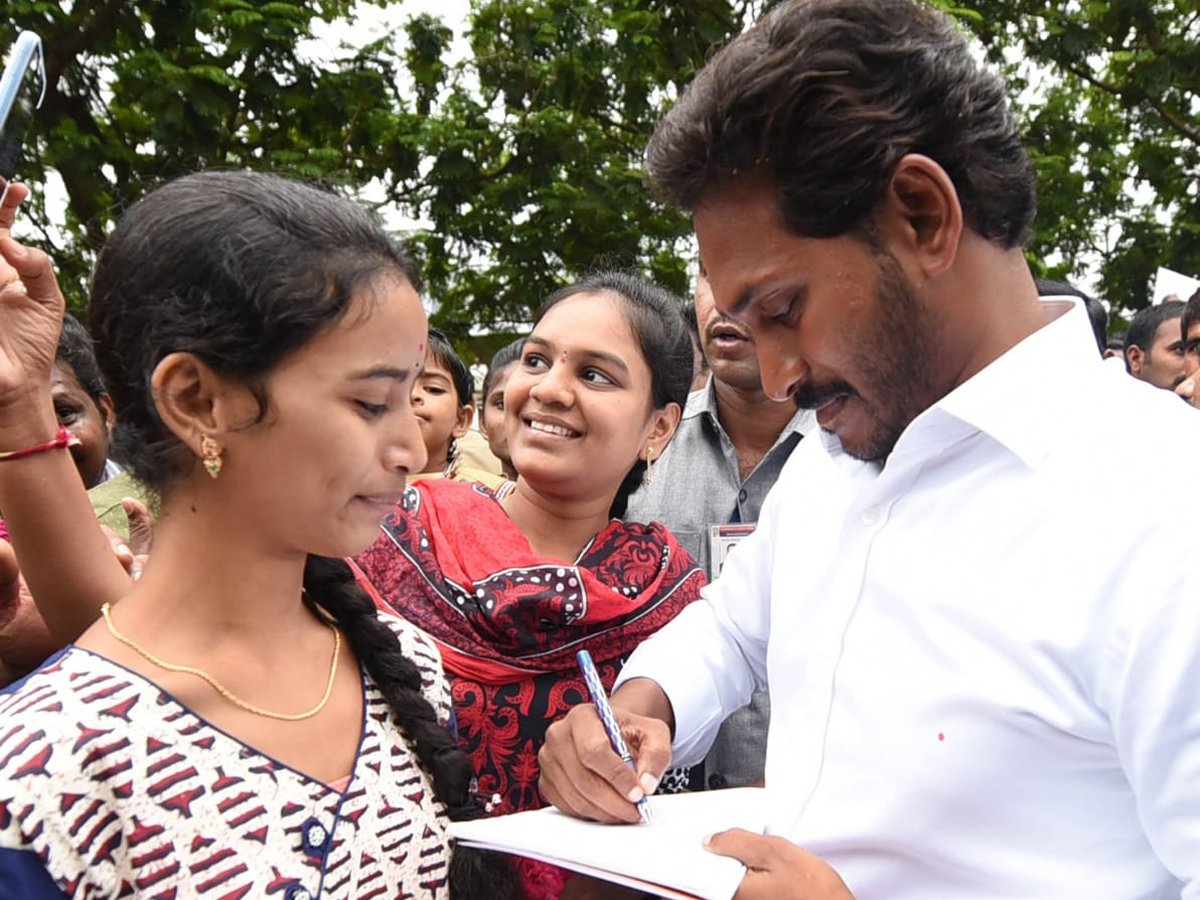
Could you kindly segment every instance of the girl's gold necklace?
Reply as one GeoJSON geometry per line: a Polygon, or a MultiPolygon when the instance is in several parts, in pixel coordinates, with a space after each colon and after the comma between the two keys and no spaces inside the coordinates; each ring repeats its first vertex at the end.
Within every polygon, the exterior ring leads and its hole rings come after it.
{"type": "Polygon", "coordinates": [[[159,658],[130,638],[118,631],[111,617],[109,603],[105,603],[101,610],[107,629],[114,639],[125,645],[153,664],[167,671],[195,676],[205,681],[222,696],[238,707],[255,715],[283,721],[301,721],[315,716],[328,704],[335,681],[341,643],[340,631],[335,625],[329,625],[334,635],[334,645],[327,684],[323,696],[317,705],[310,710],[299,714],[285,714],[258,707],[239,698],[206,672],[194,667],[173,664],[159,658]]]}

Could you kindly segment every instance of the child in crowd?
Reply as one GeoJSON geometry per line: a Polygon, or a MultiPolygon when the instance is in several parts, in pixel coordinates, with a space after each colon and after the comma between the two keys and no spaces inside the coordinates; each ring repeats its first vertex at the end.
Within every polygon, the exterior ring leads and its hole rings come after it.
{"type": "Polygon", "coordinates": [[[427,455],[426,465],[411,479],[439,477],[462,481],[480,481],[491,487],[497,487],[504,479],[497,474],[466,465],[461,460],[457,445],[470,429],[474,414],[474,386],[472,376],[446,336],[436,328],[430,328],[423,369],[418,377],[412,393],[412,405],[419,424],[427,455]]]}
{"type": "Polygon", "coordinates": [[[451,865],[445,820],[472,814],[471,767],[445,726],[451,708],[437,650],[428,638],[395,617],[379,615],[340,558],[369,546],[426,454],[410,397],[425,354],[426,326],[409,260],[365,211],[331,193],[278,177],[234,171],[189,175],[154,191],[127,212],[97,259],[91,300],[98,359],[117,406],[115,440],[134,472],[161,496],[153,558],[133,587],[100,542],[91,512],[49,397],[63,303],[45,255],[14,242],[6,233],[25,190],[14,186],[0,214],[0,465],[0,498],[19,558],[34,558],[30,571],[54,572],[44,556],[60,553],[92,596],[120,599],[72,645],[0,694],[0,893],[26,899],[191,894],[207,882],[225,896],[358,898],[376,890],[427,898],[504,896],[505,888],[484,871],[451,865]]]}
{"type": "Polygon", "coordinates": [[[524,338],[519,338],[500,348],[493,356],[483,383],[482,395],[483,399],[480,407],[481,429],[493,454],[501,462],[505,476],[511,481],[516,481],[517,473],[509,454],[505,421],[504,391],[510,375],[520,359],[524,338]]]}

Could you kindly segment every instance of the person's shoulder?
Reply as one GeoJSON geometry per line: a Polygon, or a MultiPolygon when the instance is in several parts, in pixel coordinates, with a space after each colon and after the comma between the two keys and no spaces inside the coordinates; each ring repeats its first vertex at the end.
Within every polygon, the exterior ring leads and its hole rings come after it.
{"type": "Polygon", "coordinates": [[[406,655],[416,663],[421,670],[440,671],[442,666],[440,653],[437,646],[429,635],[413,623],[392,613],[382,610],[377,610],[377,617],[396,637],[406,655]]]}
{"type": "Polygon", "coordinates": [[[641,558],[645,557],[646,550],[637,548],[661,548],[666,557],[682,561],[686,567],[698,567],[695,561],[682,545],[668,526],[657,520],[640,521],[629,519],[612,519],[607,527],[596,537],[597,544],[622,548],[622,552],[629,552],[641,558]]]}

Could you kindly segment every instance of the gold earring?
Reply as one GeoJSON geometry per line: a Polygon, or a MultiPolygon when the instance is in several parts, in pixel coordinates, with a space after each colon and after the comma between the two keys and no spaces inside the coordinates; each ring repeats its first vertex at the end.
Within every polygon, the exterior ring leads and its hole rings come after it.
{"type": "Polygon", "coordinates": [[[217,479],[224,463],[221,456],[222,451],[217,441],[205,433],[201,438],[200,447],[204,467],[212,479],[217,479]]]}
{"type": "Polygon", "coordinates": [[[652,472],[652,468],[654,449],[652,445],[647,445],[646,470],[644,478],[644,483],[648,485],[652,484],[653,479],[652,472]]]}

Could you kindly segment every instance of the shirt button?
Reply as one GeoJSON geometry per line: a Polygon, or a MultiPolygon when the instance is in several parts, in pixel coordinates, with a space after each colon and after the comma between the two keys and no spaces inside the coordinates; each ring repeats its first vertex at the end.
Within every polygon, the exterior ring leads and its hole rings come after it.
{"type": "Polygon", "coordinates": [[[746,490],[741,489],[738,496],[739,502],[744,502],[748,499],[748,494],[746,490]]]}
{"type": "Polygon", "coordinates": [[[867,508],[862,512],[861,517],[863,524],[869,527],[878,523],[880,516],[878,507],[872,506],[867,508]]]}
{"type": "Polygon", "coordinates": [[[721,773],[712,773],[707,780],[709,789],[721,789],[727,786],[727,780],[721,773]]]}
{"type": "Polygon", "coordinates": [[[325,853],[328,841],[328,833],[325,827],[315,818],[309,818],[301,825],[301,836],[302,848],[307,855],[314,857],[320,857],[325,853]]]}

